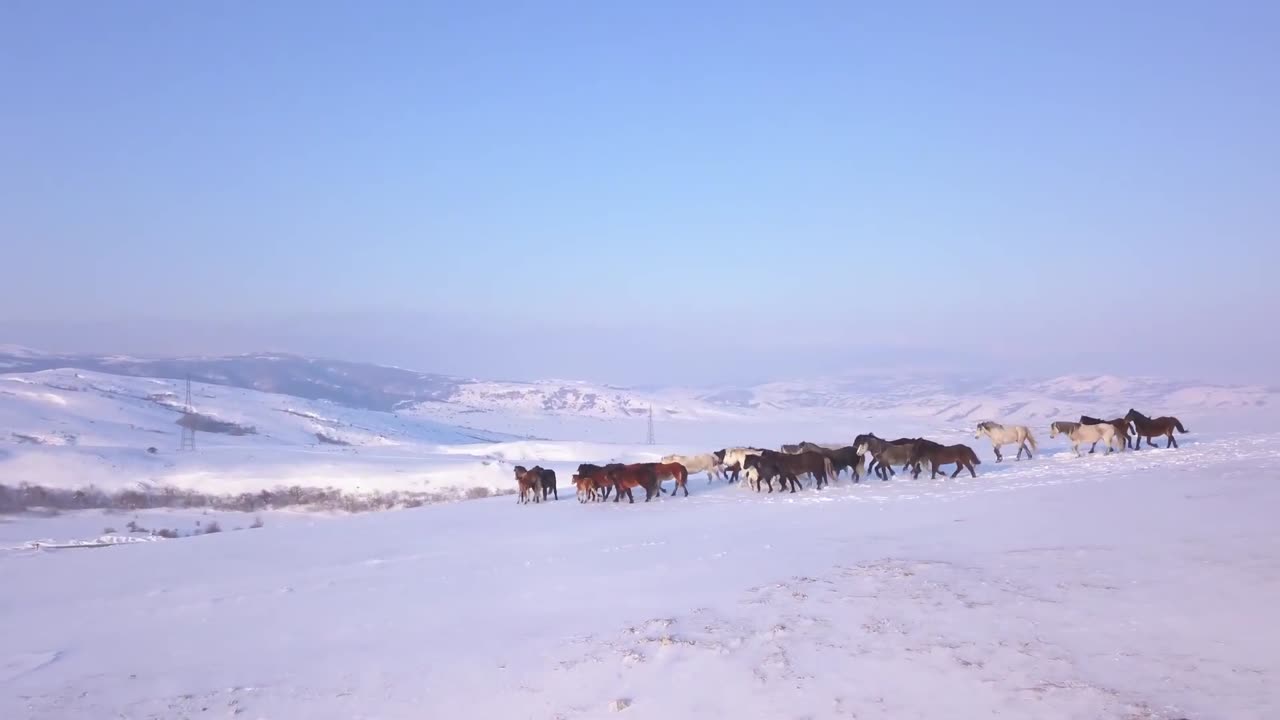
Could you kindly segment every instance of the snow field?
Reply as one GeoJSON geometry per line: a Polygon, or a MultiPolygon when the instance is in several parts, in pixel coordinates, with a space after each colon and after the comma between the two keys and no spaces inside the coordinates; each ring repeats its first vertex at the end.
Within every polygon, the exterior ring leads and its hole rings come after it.
{"type": "Polygon", "coordinates": [[[0,637],[0,716],[40,718],[158,717],[389,718],[449,717],[591,718],[609,716],[611,704],[633,718],[914,718],[1002,716],[1024,718],[1264,718],[1277,716],[1280,654],[1270,619],[1280,590],[1280,536],[1274,525],[1280,433],[1188,435],[1183,448],[1075,459],[1056,447],[1033,461],[982,464],[978,479],[838,483],[827,491],[768,496],[692,481],[693,496],[632,505],[557,503],[521,507],[508,497],[216,535],[103,550],[27,551],[0,554],[0,637]]]}

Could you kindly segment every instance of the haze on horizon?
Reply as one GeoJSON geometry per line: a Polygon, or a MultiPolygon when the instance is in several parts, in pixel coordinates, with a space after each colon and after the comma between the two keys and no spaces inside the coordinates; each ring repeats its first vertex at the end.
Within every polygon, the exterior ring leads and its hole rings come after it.
{"type": "Polygon", "coordinates": [[[56,350],[161,355],[288,351],[469,375],[520,378],[555,376],[633,383],[733,381],[829,372],[864,365],[973,368],[1024,373],[1099,372],[1193,376],[1214,380],[1277,381],[1279,292],[1271,278],[1280,256],[1280,95],[1280,6],[1261,3],[912,4],[878,8],[831,2],[761,8],[725,3],[382,4],[321,7],[293,0],[265,5],[7,3],[0,11],[0,206],[5,268],[0,287],[0,341],[56,350]]]}

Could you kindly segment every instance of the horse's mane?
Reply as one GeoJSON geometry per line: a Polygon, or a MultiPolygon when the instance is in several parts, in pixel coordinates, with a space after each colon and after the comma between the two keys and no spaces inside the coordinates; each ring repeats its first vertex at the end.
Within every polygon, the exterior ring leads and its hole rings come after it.
{"type": "Polygon", "coordinates": [[[1106,422],[1101,419],[1086,415],[1082,415],[1080,419],[1082,423],[1104,424],[1106,422]]]}
{"type": "Polygon", "coordinates": [[[1142,420],[1147,422],[1151,421],[1151,418],[1138,411],[1135,409],[1131,408],[1129,412],[1133,414],[1142,420]]]}
{"type": "Polygon", "coordinates": [[[1065,421],[1056,421],[1052,424],[1061,432],[1069,433],[1072,432],[1080,427],[1080,423],[1065,421]]]}
{"type": "Polygon", "coordinates": [[[992,421],[986,421],[978,423],[978,429],[989,430],[996,430],[1003,429],[1003,425],[992,421]]]}

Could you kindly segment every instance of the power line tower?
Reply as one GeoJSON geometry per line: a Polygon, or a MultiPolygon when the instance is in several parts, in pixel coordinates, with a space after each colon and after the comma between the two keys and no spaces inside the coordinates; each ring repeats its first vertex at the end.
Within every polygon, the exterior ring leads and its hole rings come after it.
{"type": "Polygon", "coordinates": [[[183,416],[179,422],[182,428],[179,451],[195,451],[195,422],[190,375],[186,376],[186,395],[183,416]]]}
{"type": "Polygon", "coordinates": [[[647,436],[647,445],[656,445],[652,407],[650,404],[648,411],[647,436]]]}

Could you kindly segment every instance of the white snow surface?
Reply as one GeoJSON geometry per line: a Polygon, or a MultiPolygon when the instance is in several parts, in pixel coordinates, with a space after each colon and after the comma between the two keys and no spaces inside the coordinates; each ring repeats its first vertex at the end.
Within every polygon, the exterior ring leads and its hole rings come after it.
{"type": "MultiPolygon", "coordinates": [[[[579,504],[563,491],[560,502],[523,506],[506,497],[301,523],[271,522],[259,529],[94,549],[10,548],[0,560],[0,717],[60,720],[83,718],[600,718],[978,718],[1259,719],[1280,717],[1280,635],[1273,617],[1280,592],[1280,470],[1280,433],[1263,427],[1213,428],[1187,416],[1183,447],[1077,458],[1046,438],[1036,459],[996,464],[982,444],[978,479],[840,482],[826,490],[767,495],[694,478],[691,496],[628,504],[579,504]]],[[[511,457],[551,456],[561,445],[506,445],[511,457]]]]}

